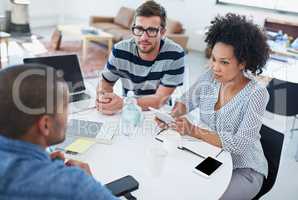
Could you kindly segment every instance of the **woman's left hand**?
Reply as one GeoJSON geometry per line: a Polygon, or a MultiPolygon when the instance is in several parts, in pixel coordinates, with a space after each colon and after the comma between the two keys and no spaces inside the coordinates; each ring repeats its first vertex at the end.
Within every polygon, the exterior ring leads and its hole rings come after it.
{"type": "Polygon", "coordinates": [[[189,135],[191,136],[193,131],[194,131],[195,126],[191,124],[186,117],[178,117],[177,119],[176,117],[175,123],[170,127],[172,128],[179,132],[179,133],[183,135],[187,134],[185,135],[189,135]]]}

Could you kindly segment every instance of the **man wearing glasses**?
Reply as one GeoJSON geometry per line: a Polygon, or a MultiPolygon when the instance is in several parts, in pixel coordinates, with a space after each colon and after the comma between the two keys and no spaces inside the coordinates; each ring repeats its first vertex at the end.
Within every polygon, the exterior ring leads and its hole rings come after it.
{"type": "Polygon", "coordinates": [[[128,91],[133,91],[137,97],[137,103],[144,111],[150,107],[159,108],[167,102],[177,86],[183,85],[184,63],[184,49],[169,39],[165,38],[166,14],[165,9],[160,5],[153,1],[148,1],[137,8],[134,18],[134,21],[131,30],[134,38],[122,41],[114,45],[113,49],[99,83],[97,90],[97,96],[96,105],[99,112],[110,115],[115,113],[122,109],[123,103],[123,99],[113,92],[113,87],[116,81],[120,79],[122,83],[124,97],[128,91]]]}

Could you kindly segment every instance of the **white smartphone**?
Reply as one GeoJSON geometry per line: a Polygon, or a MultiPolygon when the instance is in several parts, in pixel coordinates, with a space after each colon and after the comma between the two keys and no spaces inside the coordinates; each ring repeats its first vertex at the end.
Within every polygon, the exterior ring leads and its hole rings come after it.
{"type": "Polygon", "coordinates": [[[153,111],[155,116],[157,116],[155,117],[167,124],[169,124],[175,122],[175,120],[171,115],[167,113],[151,107],[149,107],[149,110],[153,111]]]}
{"type": "Polygon", "coordinates": [[[209,177],[222,165],[222,162],[219,161],[211,157],[207,157],[200,163],[195,167],[193,171],[198,174],[208,178],[209,177]]]}

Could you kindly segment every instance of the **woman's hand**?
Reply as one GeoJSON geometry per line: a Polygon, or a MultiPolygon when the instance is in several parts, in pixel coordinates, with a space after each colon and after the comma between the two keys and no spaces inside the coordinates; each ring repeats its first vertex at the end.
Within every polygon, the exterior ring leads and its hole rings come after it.
{"type": "Polygon", "coordinates": [[[177,117],[175,123],[170,127],[172,128],[178,132],[183,135],[188,135],[192,136],[194,131],[195,131],[195,126],[190,123],[186,117],[177,117]]]}
{"type": "Polygon", "coordinates": [[[162,129],[167,129],[169,127],[168,124],[167,124],[164,122],[160,120],[156,117],[154,119],[157,124],[158,127],[162,129]]]}
{"type": "Polygon", "coordinates": [[[179,117],[186,114],[187,112],[187,110],[185,104],[184,104],[180,102],[176,102],[171,112],[171,114],[174,118],[179,117]]]}
{"type": "MultiPolygon", "coordinates": [[[[185,114],[186,114],[186,107],[183,103],[177,102],[176,102],[170,114],[173,118],[179,117],[185,114]]],[[[170,125],[171,124],[166,124],[166,123],[160,120],[159,120],[156,116],[154,120],[156,121],[158,127],[162,129],[165,129],[169,127],[170,126],[172,126],[172,124],[170,125]]]]}

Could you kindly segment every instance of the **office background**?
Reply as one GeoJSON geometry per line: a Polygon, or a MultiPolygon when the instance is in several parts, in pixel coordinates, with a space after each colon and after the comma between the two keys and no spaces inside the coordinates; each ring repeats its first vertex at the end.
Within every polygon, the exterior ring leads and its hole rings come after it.
{"type": "MultiPolygon", "coordinates": [[[[265,9],[248,7],[230,4],[226,5],[216,4],[216,0],[207,0],[203,1],[193,0],[158,0],[166,9],[169,17],[179,20],[183,25],[189,38],[188,47],[190,50],[186,57],[187,67],[185,89],[190,86],[201,73],[205,70],[206,62],[203,52],[205,45],[203,41],[205,28],[209,23],[212,18],[218,14],[224,14],[228,12],[233,12],[246,15],[251,18],[256,23],[263,27],[265,18],[270,18],[292,22],[298,22],[298,14],[292,13],[284,13],[265,9]]],[[[92,15],[111,16],[115,16],[121,6],[135,8],[144,0],[111,0],[107,1],[101,0],[31,0],[29,9],[30,21],[32,32],[37,33],[47,38],[50,38],[54,27],[59,24],[86,23],[92,15]]],[[[285,141],[282,156],[280,170],[274,187],[263,199],[296,199],[298,194],[298,163],[295,159],[295,155],[298,142],[298,132],[294,134],[292,138],[290,136],[290,131],[293,119],[292,117],[282,116],[267,112],[264,120],[265,124],[285,134],[285,141]]],[[[4,14],[5,10],[10,9],[9,0],[0,0],[0,15],[4,14]]],[[[293,3],[298,3],[294,0],[293,3]]]]}

